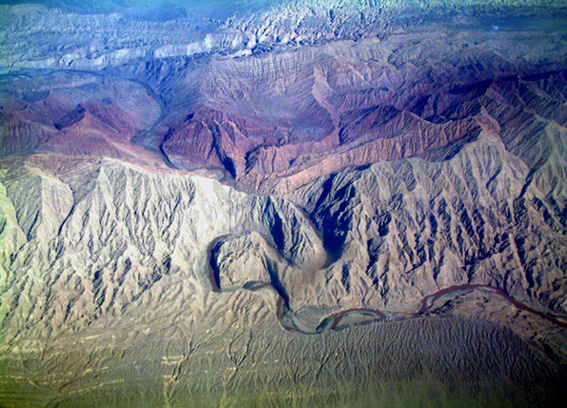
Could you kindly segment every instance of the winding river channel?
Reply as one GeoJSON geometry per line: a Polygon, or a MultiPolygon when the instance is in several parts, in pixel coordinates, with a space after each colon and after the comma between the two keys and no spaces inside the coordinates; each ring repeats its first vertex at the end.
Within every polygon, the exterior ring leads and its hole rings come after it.
{"type": "Polygon", "coordinates": [[[356,324],[386,320],[398,320],[404,318],[417,317],[425,314],[433,309],[436,301],[444,297],[463,294],[472,291],[484,291],[503,298],[518,310],[530,313],[540,318],[548,321],[562,328],[567,328],[567,319],[565,319],[541,312],[509,296],[504,290],[485,284],[465,284],[449,286],[426,296],[421,300],[416,311],[407,313],[394,313],[384,310],[369,308],[350,308],[331,314],[323,319],[314,329],[307,329],[296,324],[293,313],[289,310],[287,302],[278,289],[268,282],[249,282],[241,287],[237,288],[221,289],[220,278],[216,269],[211,263],[211,249],[217,241],[213,241],[208,249],[209,259],[209,278],[213,291],[217,293],[230,292],[240,289],[255,291],[266,289],[273,290],[277,296],[277,307],[276,316],[282,328],[289,332],[311,335],[318,334],[331,330],[337,330],[356,324]],[[359,317],[359,322],[351,324],[342,324],[343,319],[351,316],[359,317]]]}

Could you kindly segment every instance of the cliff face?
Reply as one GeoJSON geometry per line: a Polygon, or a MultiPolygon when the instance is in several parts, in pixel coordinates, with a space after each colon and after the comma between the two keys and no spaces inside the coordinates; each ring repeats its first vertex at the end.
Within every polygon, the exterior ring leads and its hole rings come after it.
{"type": "Polygon", "coordinates": [[[433,392],[446,396],[445,407],[468,401],[473,406],[550,406],[563,385],[567,364],[567,74],[563,2],[507,7],[495,1],[458,7],[437,2],[355,2],[316,1],[306,4],[237,5],[233,17],[211,17],[211,10],[144,13],[148,4],[109,15],[99,12],[113,2],[79,9],[2,5],[0,74],[0,406],[186,406],[188,400],[212,406],[413,406],[433,392]],[[399,400],[389,401],[393,383],[399,400]]]}

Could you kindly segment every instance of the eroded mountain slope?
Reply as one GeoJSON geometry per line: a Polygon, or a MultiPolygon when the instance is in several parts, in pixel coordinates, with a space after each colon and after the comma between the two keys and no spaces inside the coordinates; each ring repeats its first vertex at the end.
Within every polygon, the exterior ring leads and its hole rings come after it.
{"type": "Polygon", "coordinates": [[[565,330],[491,291],[463,289],[431,301],[424,320],[408,317],[428,294],[462,282],[483,283],[501,289],[539,311],[563,314],[565,301],[557,287],[562,281],[562,270],[548,267],[564,258],[564,230],[555,215],[542,223],[541,205],[534,201],[538,176],[526,191],[526,213],[520,217],[508,192],[521,193],[527,166],[504,150],[501,141],[480,139],[446,162],[432,163],[419,159],[379,164],[360,170],[322,178],[292,196],[306,211],[286,200],[243,193],[212,180],[173,170],[153,170],[107,159],[89,160],[41,154],[25,159],[3,160],[1,220],[3,374],[4,402],[32,405],[31,396],[38,395],[37,406],[71,406],[93,401],[100,407],[183,403],[192,394],[204,407],[240,402],[247,404],[340,404],[344,401],[381,401],[388,394],[375,386],[385,381],[409,381],[407,387],[446,393],[446,406],[456,403],[460,386],[481,390],[472,403],[497,406],[514,395],[516,407],[541,397],[536,388],[546,384],[545,393],[550,399],[564,374],[565,330]],[[331,313],[361,308],[378,308],[389,313],[384,320],[361,312],[344,316],[339,325],[322,324],[331,313]],[[542,249],[539,245],[555,249],[534,265],[521,264],[542,249]],[[517,242],[524,227],[530,232],[526,245],[522,256],[517,242]],[[353,388],[366,390],[364,395],[341,388],[349,377],[353,388]],[[333,401],[326,390],[335,387],[346,390],[333,401]],[[294,332],[313,330],[323,328],[317,336],[305,336],[294,332]],[[357,324],[379,320],[377,324],[357,328],[357,324]],[[473,160],[485,160],[480,172],[473,160]],[[517,333],[502,329],[502,321],[517,333]],[[530,266],[533,275],[520,275],[530,266]],[[299,387],[309,381],[309,390],[299,387]],[[257,393],[245,393],[252,386],[257,393]]]}
{"type": "Polygon", "coordinates": [[[284,303],[274,300],[273,311],[292,326],[312,331],[329,313],[358,308],[377,308],[398,317],[416,311],[423,297],[455,285],[471,284],[491,286],[543,313],[565,315],[565,292],[557,290],[564,280],[566,198],[558,169],[564,169],[564,133],[548,133],[551,146],[550,159],[535,172],[509,151],[496,135],[487,131],[448,160],[433,162],[419,158],[376,164],[367,168],[320,178],[288,196],[291,201],[242,193],[218,182],[165,169],[149,171],[105,159],[93,162],[50,155],[8,160],[4,172],[3,227],[5,286],[3,309],[7,311],[5,326],[14,330],[14,337],[29,320],[57,332],[77,320],[83,326],[104,312],[116,314],[141,297],[155,298],[153,285],[170,275],[199,284],[202,290],[231,290],[243,288],[274,294],[284,303]],[[57,293],[72,283],[73,288],[63,298],[57,293]],[[39,283],[29,276],[41,276],[39,283]]]}
{"type": "Polygon", "coordinates": [[[100,14],[86,3],[82,14],[31,5],[2,6],[0,66],[0,406],[326,406],[414,406],[433,398],[438,406],[552,406],[565,384],[567,357],[567,143],[567,91],[564,1],[522,2],[523,7],[507,7],[497,1],[442,7],[444,2],[355,2],[327,0],[297,3],[217,18],[182,12],[147,18],[139,13],[100,14]]]}
{"type": "MultiPolygon", "coordinates": [[[[246,195],[224,186],[213,180],[165,172],[147,173],[112,161],[92,162],[72,161],[50,156],[39,156],[26,166],[17,161],[3,172],[2,249],[3,288],[2,301],[5,346],[26,327],[34,326],[39,333],[58,333],[76,327],[85,327],[102,314],[120,315],[136,300],[153,308],[153,302],[173,301],[183,286],[169,293],[171,282],[178,281],[200,286],[200,291],[210,290],[208,247],[218,237],[238,237],[245,242],[248,236],[255,236],[266,245],[276,247],[282,266],[277,278],[284,283],[295,274],[304,276],[325,259],[322,242],[305,214],[291,203],[275,198],[246,195]],[[163,289],[170,294],[161,300],[163,289]]],[[[259,262],[238,273],[246,273],[262,266],[259,262]]],[[[185,301],[192,302],[193,294],[185,301]]],[[[240,244],[236,250],[243,251],[240,244]]]]}

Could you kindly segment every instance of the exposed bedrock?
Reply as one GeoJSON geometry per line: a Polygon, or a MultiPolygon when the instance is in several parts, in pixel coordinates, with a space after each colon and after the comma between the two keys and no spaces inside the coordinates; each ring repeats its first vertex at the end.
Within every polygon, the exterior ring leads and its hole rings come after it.
{"type": "Polygon", "coordinates": [[[18,4],[0,5],[0,406],[174,407],[192,405],[220,407],[275,406],[417,406],[432,398],[442,406],[479,406],[550,407],[565,385],[567,358],[567,35],[566,0],[446,0],[172,1],[160,7],[155,0],[60,2],[61,8],[18,4]],[[116,3],[117,13],[102,13],[116,3]]]}
{"type": "MultiPolygon", "coordinates": [[[[155,92],[138,82],[80,72],[36,73],[32,76],[7,76],[3,78],[1,154],[5,156],[49,151],[59,153],[111,157],[159,166],[164,164],[192,171],[199,170],[249,191],[281,195],[305,185],[319,177],[350,167],[414,157],[419,157],[431,162],[447,160],[485,131],[502,140],[506,150],[520,159],[533,171],[545,164],[556,149],[548,133],[564,131],[567,121],[566,71],[547,71],[536,75],[510,74],[519,70],[504,62],[499,66],[487,58],[484,67],[468,75],[456,75],[468,66],[435,67],[395,66],[389,60],[394,44],[361,42],[349,44],[340,43],[266,57],[237,60],[214,60],[175,72],[174,61],[159,63],[156,68],[164,75],[155,92]]],[[[133,64],[136,73],[143,77],[150,74],[154,66],[146,65],[142,72],[133,64]]]]}
{"type": "MultiPolygon", "coordinates": [[[[208,246],[217,242],[216,250],[222,257],[216,266],[222,271],[221,286],[257,280],[269,266],[281,265],[281,269],[267,269],[284,289],[293,292],[293,282],[310,280],[308,274],[326,260],[322,242],[307,216],[295,205],[284,199],[247,195],[209,179],[186,175],[168,170],[142,170],[109,159],[89,161],[48,155],[37,155],[30,158],[4,162],[2,173],[1,248],[3,326],[6,345],[32,325],[36,334],[60,333],[75,327],[83,327],[103,315],[127,313],[128,308],[143,304],[159,308],[159,303],[179,296],[195,284],[203,291],[210,291],[208,246]],[[231,256],[234,263],[221,260],[231,256]],[[239,265],[245,269],[232,272],[239,265]]],[[[195,297],[188,293],[188,302],[195,297]]]]}
{"type": "MultiPolygon", "coordinates": [[[[134,32],[141,30],[152,39],[151,45],[113,50],[111,45],[93,42],[91,51],[81,51],[67,63],[40,58],[50,50],[37,50],[37,56],[11,52],[7,72],[29,76],[4,76],[1,95],[3,135],[0,153],[6,155],[45,151],[113,157],[155,164],[160,161],[179,168],[204,172],[247,191],[281,195],[343,168],[414,157],[435,161],[447,159],[485,130],[498,134],[509,151],[534,170],[546,162],[553,149],[545,135],[553,125],[564,129],[567,119],[563,27],[550,17],[514,17],[508,22],[496,19],[492,29],[483,26],[489,22],[464,10],[452,24],[428,13],[419,23],[403,19],[371,7],[361,12],[348,8],[323,13],[320,7],[274,10],[262,19],[243,16],[220,23],[211,21],[200,30],[221,30],[209,36],[189,30],[196,22],[190,18],[160,25],[115,18],[80,16],[80,24],[96,20],[94,33],[108,35],[124,25],[134,32]],[[300,33],[318,22],[332,27],[328,37],[307,41],[300,33]],[[183,36],[194,37],[194,51],[189,45],[160,47],[160,42],[181,41],[183,36]],[[361,27],[366,36],[338,29],[361,27]],[[71,72],[32,71],[33,68],[65,69],[71,72]],[[228,44],[251,53],[233,54],[228,44]],[[166,36],[158,35],[164,27],[174,30],[166,36]],[[286,43],[280,30],[293,34],[286,43]],[[99,71],[100,77],[77,69],[99,71]]],[[[11,10],[5,18],[7,35],[20,39],[34,34],[19,14],[26,8],[11,10]]],[[[34,18],[56,31],[47,18],[51,14],[43,9],[34,18]]],[[[60,37],[75,44],[78,38],[68,29],[60,37]]]]}
{"type": "Polygon", "coordinates": [[[25,335],[27,327],[44,328],[46,334],[79,328],[104,316],[125,314],[133,307],[153,307],[181,295],[193,302],[207,291],[251,289],[271,304],[272,313],[283,313],[279,308],[284,305],[289,323],[312,329],[333,312],[356,308],[376,308],[395,315],[416,312],[423,298],[445,288],[469,283],[493,286],[542,313],[565,316],[567,298],[561,289],[567,260],[566,223],[567,195],[564,187],[565,167],[565,133],[557,124],[546,130],[551,147],[550,158],[535,171],[510,152],[499,137],[484,130],[476,141],[469,143],[449,159],[434,162],[420,158],[391,161],[319,178],[284,198],[246,194],[212,180],[169,169],[153,170],[106,159],[89,160],[53,155],[37,155],[24,159],[4,159],[2,174],[2,296],[3,324],[7,339],[25,335]],[[279,306],[274,294],[286,303],[279,306]]]}
{"type": "MultiPolygon", "coordinates": [[[[447,78],[432,79],[431,72],[413,72],[411,80],[403,78],[403,74],[376,63],[367,63],[373,66],[335,66],[328,60],[325,74],[320,66],[307,68],[303,77],[294,71],[272,74],[276,77],[282,75],[292,83],[275,90],[272,79],[262,85],[261,79],[250,80],[255,89],[242,91],[246,96],[237,101],[221,101],[220,105],[199,110],[170,127],[162,148],[173,164],[190,169],[206,166],[223,169],[244,189],[284,193],[305,184],[318,177],[347,167],[412,157],[422,157],[431,161],[444,160],[454,154],[465,144],[477,139],[483,129],[497,134],[510,152],[522,159],[530,168],[536,169],[549,158],[551,147],[545,133],[548,125],[566,126],[563,101],[566,94],[564,73],[550,73],[539,79],[523,79],[516,76],[489,79],[479,82],[456,84],[447,78]],[[368,73],[372,78],[361,79],[366,85],[349,83],[342,90],[337,84],[336,74],[343,68],[354,78],[368,73]],[[269,101],[252,94],[262,88],[269,101]],[[304,91],[309,88],[312,94],[300,95],[295,86],[304,91]],[[542,92],[545,88],[554,90],[550,93],[542,92]],[[306,117],[314,122],[311,126],[306,117]]],[[[223,91],[213,87],[217,101],[223,91]]],[[[253,69],[240,68],[245,72],[257,72],[253,69]]]]}
{"type": "Polygon", "coordinates": [[[140,55],[106,63],[102,55],[97,73],[69,69],[79,66],[54,64],[25,55],[0,78],[0,111],[2,171],[2,316],[8,339],[23,335],[32,322],[56,333],[95,321],[99,316],[126,313],[128,309],[181,295],[207,297],[211,289],[221,292],[250,289],[269,303],[271,311],[307,327],[317,327],[327,316],[349,309],[374,309],[396,314],[415,312],[425,297],[452,285],[489,285],[543,313],[567,315],[567,296],[563,288],[567,263],[567,162],[567,89],[562,28],[534,28],[529,34],[512,26],[500,31],[429,23],[386,32],[382,36],[342,37],[296,46],[279,47],[238,57],[221,53],[218,43],[195,55],[140,55]]]}
{"type": "Polygon", "coordinates": [[[160,105],[146,87],[132,81],[106,77],[85,72],[57,72],[36,71],[32,73],[0,76],[0,157],[45,152],[52,152],[74,155],[120,158],[127,161],[158,165],[160,160],[150,155],[146,150],[131,143],[132,138],[142,131],[151,127],[160,118],[160,105]]]}

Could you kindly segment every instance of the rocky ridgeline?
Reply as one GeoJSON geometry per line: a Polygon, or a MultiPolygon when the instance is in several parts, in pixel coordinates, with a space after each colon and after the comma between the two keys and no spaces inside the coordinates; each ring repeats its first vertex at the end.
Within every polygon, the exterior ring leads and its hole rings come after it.
{"type": "MultiPolygon", "coordinates": [[[[274,248],[266,259],[270,262],[280,262],[288,269],[288,273],[303,274],[325,255],[322,242],[306,215],[290,202],[281,199],[248,195],[240,193],[213,180],[166,172],[150,173],[110,160],[86,162],[41,155],[26,164],[18,160],[11,165],[4,165],[2,176],[2,288],[3,329],[7,340],[26,327],[34,326],[37,334],[63,331],[84,326],[106,314],[120,315],[139,302],[149,302],[148,307],[156,307],[170,297],[161,291],[173,282],[188,280],[210,290],[208,246],[215,241],[223,243],[223,250],[232,245],[237,253],[254,253],[253,241],[274,248]]],[[[226,286],[226,280],[239,281],[238,274],[259,273],[266,269],[265,261],[250,256],[243,271],[231,272],[239,263],[224,264],[219,260],[222,287],[226,286]]],[[[279,278],[284,283],[288,278],[280,273],[279,278]]],[[[244,282],[255,279],[250,275],[244,282]]]]}
{"type": "Polygon", "coordinates": [[[132,138],[142,131],[152,126],[160,117],[160,106],[157,100],[141,85],[134,82],[82,72],[57,72],[55,73],[35,73],[34,75],[6,76],[0,80],[2,99],[0,130],[0,156],[31,154],[39,152],[54,152],[69,155],[78,155],[119,158],[127,161],[157,165],[156,157],[150,157],[147,151],[131,143],[132,138]]]}
{"type": "MultiPolygon", "coordinates": [[[[186,280],[206,290],[233,290],[267,282],[293,312],[372,307],[403,313],[413,312],[423,297],[445,287],[467,283],[484,284],[503,289],[509,295],[538,309],[566,313],[566,293],[557,290],[564,278],[567,199],[564,188],[565,157],[556,153],[535,171],[510,152],[497,136],[486,131],[447,160],[436,161],[414,158],[375,164],[364,169],[347,171],[319,178],[288,195],[288,200],[243,193],[214,181],[170,170],[146,170],[115,161],[74,159],[50,155],[4,160],[2,209],[3,325],[13,336],[31,324],[57,331],[82,326],[105,314],[119,315],[141,303],[156,308],[180,295],[165,290],[172,282],[186,280]]],[[[549,141],[559,151],[565,151],[564,133],[559,132],[549,141]]]]}
{"type": "Polygon", "coordinates": [[[518,64],[518,54],[532,52],[532,45],[517,39],[517,32],[507,32],[495,46],[492,34],[473,32],[464,40],[448,34],[399,35],[383,41],[339,42],[255,58],[231,59],[210,58],[194,64],[179,58],[135,62],[94,74],[81,71],[49,73],[36,72],[22,77],[6,76],[3,81],[2,138],[0,153],[4,156],[23,153],[50,152],[120,158],[132,162],[174,167],[192,171],[205,169],[209,174],[232,184],[242,190],[281,195],[321,177],[348,167],[413,157],[436,161],[448,158],[484,131],[497,134],[510,152],[520,158],[534,171],[547,161],[553,149],[547,135],[552,126],[564,127],[567,122],[565,66],[557,58],[536,68],[532,65],[546,53],[560,52],[544,32],[533,36],[541,51],[518,64]],[[509,40],[519,45],[511,51],[502,47],[509,40]]]}
{"type": "Polygon", "coordinates": [[[488,17],[477,6],[438,16],[438,3],[413,2],[423,13],[382,2],[356,2],[356,8],[322,0],[299,7],[295,3],[217,19],[197,15],[169,14],[161,21],[124,14],[78,14],[37,6],[3,6],[0,90],[0,317],[1,359],[0,386],[13,390],[13,383],[50,390],[52,404],[104,391],[97,401],[121,394],[121,379],[147,376],[157,382],[165,407],[178,397],[173,388],[194,395],[215,389],[226,407],[230,391],[263,378],[269,387],[309,381],[325,393],[352,378],[371,385],[370,379],[430,373],[453,386],[458,376],[477,387],[487,371],[526,388],[564,371],[567,250],[567,78],[565,62],[565,24],[558,24],[561,2],[553,2],[545,16],[532,4],[512,10],[498,6],[499,12],[488,17]],[[353,343],[359,360],[349,360],[353,343]],[[446,344],[466,344],[456,352],[446,344]],[[501,325],[510,326],[521,340],[501,325]]]}
{"type": "MultiPolygon", "coordinates": [[[[312,8],[266,10],[267,21],[252,13],[224,23],[210,21],[201,34],[214,27],[246,33],[259,29],[264,37],[251,48],[285,37],[275,29],[299,34],[321,23],[366,30],[366,36],[333,31],[332,37],[286,48],[266,48],[247,58],[220,57],[222,47],[206,38],[210,47],[197,58],[182,58],[176,50],[162,55],[159,43],[140,38],[154,53],[98,65],[99,72],[28,70],[2,77],[0,154],[4,157],[39,154],[38,159],[5,159],[4,266],[11,291],[28,275],[12,273],[23,268],[49,270],[46,280],[67,274],[76,281],[77,296],[66,297],[59,310],[71,310],[79,298],[88,308],[90,318],[120,299],[122,306],[135,301],[162,276],[162,269],[177,268],[220,290],[269,283],[292,310],[373,306],[410,311],[422,297],[446,286],[465,283],[489,284],[537,307],[565,313],[565,293],[556,290],[564,276],[566,212],[565,131],[567,124],[567,79],[562,60],[561,28],[535,29],[528,35],[516,28],[477,30],[429,20],[429,13],[417,26],[399,25],[397,34],[377,24],[390,18],[374,7],[357,14],[362,24],[351,24],[353,8],[333,9],[323,16],[315,4],[312,8]],[[184,170],[216,178],[248,195],[210,181],[210,203],[193,204],[194,181],[184,170]],[[65,255],[73,246],[85,264],[78,275],[65,255]],[[189,209],[203,206],[206,216],[188,216],[189,209]],[[105,158],[146,166],[138,171],[105,158]],[[81,155],[87,164],[68,167],[81,155]],[[196,233],[205,224],[212,231],[196,233]],[[423,31],[434,26],[440,29],[434,33],[423,31]],[[193,240],[176,242],[189,234],[193,240]]],[[[47,18],[62,11],[21,7],[7,8],[6,35],[30,35],[31,21],[64,32],[63,39],[82,35],[77,25],[91,24],[94,34],[127,24],[149,36],[171,27],[171,39],[189,33],[195,18],[157,22],[135,20],[119,15],[83,15],[53,20],[47,18]],[[20,15],[32,9],[37,12],[23,21],[20,15]]],[[[20,316],[17,290],[3,305],[11,317],[20,316]]],[[[35,57],[22,56],[22,67],[33,68],[35,57]]],[[[59,313],[58,328],[75,319],[59,313]]],[[[40,48],[32,52],[62,53],[40,48]]]]}

